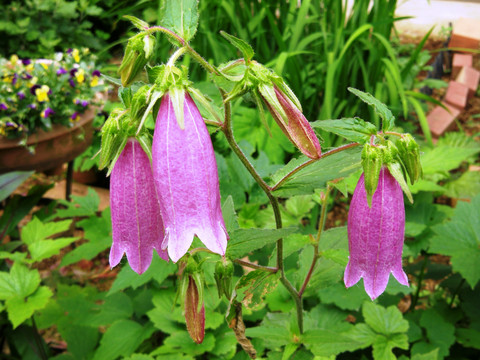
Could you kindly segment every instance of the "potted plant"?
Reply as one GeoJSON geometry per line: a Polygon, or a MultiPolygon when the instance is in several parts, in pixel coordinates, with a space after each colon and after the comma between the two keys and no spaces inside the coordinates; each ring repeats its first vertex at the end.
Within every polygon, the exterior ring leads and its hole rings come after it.
{"type": "Polygon", "coordinates": [[[41,170],[50,169],[72,160],[87,148],[92,139],[92,122],[95,115],[95,109],[102,101],[99,95],[106,87],[95,64],[95,57],[87,50],[70,49],[65,52],[55,54],[54,59],[20,59],[14,54],[9,60],[0,58],[0,173],[18,170],[41,170]]]}

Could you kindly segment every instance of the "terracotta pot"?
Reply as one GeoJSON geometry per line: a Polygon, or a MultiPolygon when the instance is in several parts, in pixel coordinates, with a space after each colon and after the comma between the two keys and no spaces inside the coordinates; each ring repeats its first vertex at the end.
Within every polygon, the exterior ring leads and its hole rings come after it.
{"type": "Polygon", "coordinates": [[[72,160],[86,150],[92,141],[93,131],[92,125],[95,114],[95,108],[90,108],[85,113],[80,116],[80,120],[72,127],[67,127],[60,125],[53,125],[52,130],[48,131],[39,130],[34,134],[30,135],[27,140],[27,146],[35,146],[35,153],[31,154],[23,145],[20,145],[18,139],[0,139],[0,174],[13,171],[30,170],[41,171],[54,168],[62,164],[72,160]]]}

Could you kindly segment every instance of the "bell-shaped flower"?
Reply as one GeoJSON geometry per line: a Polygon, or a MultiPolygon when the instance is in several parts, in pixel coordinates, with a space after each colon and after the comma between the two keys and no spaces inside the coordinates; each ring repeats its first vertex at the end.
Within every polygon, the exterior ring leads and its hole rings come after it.
{"type": "Polygon", "coordinates": [[[161,250],[161,244],[164,236],[163,225],[157,196],[153,178],[152,168],[148,157],[137,140],[130,138],[115,164],[111,174],[110,183],[110,199],[112,223],[112,231],[113,243],[111,248],[109,260],[111,267],[117,266],[125,252],[129,263],[134,271],[140,274],[146,271],[151,262],[153,249],[157,251],[161,258],[168,260],[166,251],[161,250]]]}
{"type": "Polygon", "coordinates": [[[152,149],[153,170],[165,231],[165,238],[161,248],[168,248],[169,257],[176,263],[188,250],[195,235],[213,252],[224,255],[228,237],[222,215],[220,202],[219,183],[216,162],[213,148],[207,128],[197,107],[188,93],[178,89],[170,89],[168,93],[163,96],[156,120],[152,149]]]}
{"type": "Polygon", "coordinates": [[[346,287],[351,287],[363,278],[366,292],[372,300],[376,298],[383,293],[386,287],[391,273],[403,285],[408,286],[408,279],[402,268],[402,254],[405,226],[405,213],[402,189],[385,165],[381,169],[377,187],[372,199],[371,208],[368,204],[363,173],[357,185],[351,203],[348,218],[349,260],[345,271],[344,280],[346,287]]]}
{"type": "Polygon", "coordinates": [[[312,159],[317,159],[321,157],[321,147],[318,139],[314,131],[309,122],[295,103],[290,99],[288,95],[281,90],[276,85],[272,86],[264,85],[259,87],[260,93],[271,114],[283,132],[296,147],[305,155],[312,159]]]}

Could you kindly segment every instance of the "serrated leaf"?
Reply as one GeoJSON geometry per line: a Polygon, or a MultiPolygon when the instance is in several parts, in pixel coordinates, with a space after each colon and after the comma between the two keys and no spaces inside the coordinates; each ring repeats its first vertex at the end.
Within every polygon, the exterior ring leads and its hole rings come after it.
{"type": "Polygon", "coordinates": [[[182,38],[185,42],[189,42],[194,36],[196,32],[198,24],[198,0],[162,0],[159,9],[159,13],[160,25],[165,27],[171,30],[182,38]]]}
{"type": "Polygon", "coordinates": [[[455,210],[451,221],[444,224],[434,226],[433,231],[437,234],[431,241],[431,246],[430,251],[444,255],[451,256],[451,263],[454,271],[458,272],[463,276],[473,289],[480,279],[480,269],[478,265],[480,262],[480,223],[478,220],[480,217],[480,195],[478,195],[469,203],[463,202],[459,202],[455,210]]]}
{"type": "Polygon", "coordinates": [[[72,195],[72,201],[61,200],[60,203],[66,207],[66,209],[61,209],[56,212],[55,216],[60,218],[88,216],[94,216],[98,210],[99,205],[100,201],[99,197],[95,190],[90,187],[88,189],[87,195],[83,196],[72,195]]]}
{"type": "Polygon", "coordinates": [[[11,268],[9,273],[4,272],[0,272],[0,300],[7,300],[11,298],[16,297],[23,299],[28,296],[34,293],[40,284],[40,276],[37,269],[31,270],[21,263],[15,262],[11,268]]]}
{"type": "Polygon", "coordinates": [[[142,20],[133,16],[129,15],[124,15],[123,17],[131,21],[133,25],[139,29],[140,30],[144,30],[149,27],[149,24],[142,20]]]}
{"type": "Polygon", "coordinates": [[[333,133],[353,142],[358,142],[361,144],[368,142],[371,136],[376,134],[377,130],[374,125],[359,118],[343,118],[345,119],[331,120],[319,120],[311,123],[312,127],[333,133]]]}
{"type": "Polygon", "coordinates": [[[394,127],[395,123],[395,118],[392,113],[385,104],[381,102],[372,95],[368,93],[359,90],[351,87],[349,87],[348,90],[357,96],[363,101],[369,105],[373,106],[375,113],[379,115],[383,119],[382,125],[382,129],[384,132],[389,131],[394,127]]]}
{"type": "Polygon", "coordinates": [[[19,186],[29,177],[33,174],[33,171],[19,171],[15,172],[12,172],[0,175],[0,201],[3,201],[5,199],[19,186]]]}
{"type": "Polygon", "coordinates": [[[51,236],[68,230],[73,220],[67,220],[55,222],[50,222],[44,223],[36,217],[32,217],[34,218],[26,225],[22,228],[21,237],[22,241],[28,246],[43,240],[51,236]]]}
{"type": "Polygon", "coordinates": [[[21,296],[15,296],[6,300],[5,304],[9,319],[13,326],[15,328],[28,319],[33,315],[36,310],[42,309],[47,305],[48,301],[53,294],[49,288],[45,286],[41,286],[32,294],[25,298],[21,296]]]}
{"type": "MultiPolygon", "coordinates": [[[[300,195],[313,193],[315,189],[320,189],[325,188],[327,182],[336,179],[346,177],[361,168],[361,160],[360,156],[362,148],[356,147],[342,151],[320,159],[298,171],[283,182],[275,191],[275,195],[283,197],[289,197],[295,195],[300,195]]],[[[306,156],[302,156],[291,161],[272,176],[273,183],[277,183],[288,174],[301,165],[310,160],[306,156]]]]}
{"type": "Polygon", "coordinates": [[[260,305],[264,297],[275,289],[278,284],[278,280],[281,274],[277,273],[268,272],[261,270],[254,270],[241,277],[235,287],[237,295],[237,300],[241,302],[247,309],[254,309],[259,305],[260,305]]]}
{"type": "Polygon", "coordinates": [[[230,239],[227,244],[226,256],[230,257],[234,259],[240,258],[249,253],[257,249],[259,249],[267,245],[296,232],[298,228],[290,227],[292,228],[278,229],[238,229],[230,232],[230,239]]]}
{"type": "Polygon", "coordinates": [[[368,301],[364,303],[362,311],[366,323],[377,333],[385,335],[390,335],[396,333],[405,333],[408,329],[408,321],[404,320],[402,314],[395,305],[385,308],[368,301]]]}
{"type": "Polygon", "coordinates": [[[171,274],[173,274],[176,269],[176,265],[171,262],[167,262],[161,258],[154,252],[151,265],[146,272],[140,275],[136,273],[128,266],[123,266],[111,288],[108,293],[109,295],[126,288],[131,287],[135,289],[153,279],[154,279],[160,284],[171,274]]]}
{"type": "Polygon", "coordinates": [[[220,34],[226,39],[234,46],[240,51],[241,51],[244,57],[247,62],[251,60],[252,59],[254,55],[254,51],[252,47],[246,42],[243,40],[229,34],[224,31],[220,31],[220,34]]]}
{"type": "Polygon", "coordinates": [[[439,348],[439,356],[442,358],[449,355],[449,349],[455,342],[455,326],[447,320],[443,318],[442,314],[432,307],[421,314],[420,321],[420,325],[426,329],[428,340],[429,338],[429,344],[434,348],[439,348]]]}

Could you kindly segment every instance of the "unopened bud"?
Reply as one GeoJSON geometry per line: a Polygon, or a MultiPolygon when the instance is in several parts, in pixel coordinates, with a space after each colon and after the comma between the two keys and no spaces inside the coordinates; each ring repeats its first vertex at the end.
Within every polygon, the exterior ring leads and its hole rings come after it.
{"type": "Polygon", "coordinates": [[[420,161],[420,153],[418,145],[410,134],[403,134],[402,138],[397,142],[397,147],[399,151],[399,156],[406,170],[410,180],[410,183],[413,184],[421,178],[422,174],[422,169],[420,161]]]}
{"type": "Polygon", "coordinates": [[[124,57],[118,71],[121,77],[122,86],[128,86],[133,80],[140,70],[144,68],[153,52],[153,50],[155,43],[155,37],[144,34],[139,34],[129,39],[125,52],[124,57]]]}
{"type": "Polygon", "coordinates": [[[222,259],[217,262],[215,267],[215,271],[214,276],[216,283],[219,297],[221,298],[224,293],[228,300],[230,298],[231,294],[232,280],[234,269],[233,263],[229,260],[222,259]]]}
{"type": "Polygon", "coordinates": [[[194,276],[188,275],[188,284],[185,295],[185,318],[188,332],[193,341],[199,344],[203,342],[205,329],[205,310],[203,300],[200,299],[199,292],[197,286],[197,282],[194,278],[194,276]]]}

